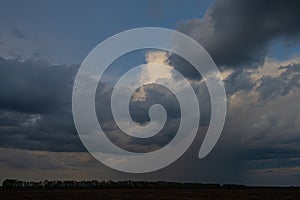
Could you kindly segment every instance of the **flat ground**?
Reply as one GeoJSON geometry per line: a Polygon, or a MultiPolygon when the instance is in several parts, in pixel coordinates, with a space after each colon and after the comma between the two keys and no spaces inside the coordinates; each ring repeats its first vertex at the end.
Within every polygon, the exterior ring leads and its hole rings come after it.
{"type": "Polygon", "coordinates": [[[32,200],[39,199],[39,200],[46,199],[61,199],[66,200],[71,199],[80,200],[89,199],[87,200],[100,199],[159,199],[194,199],[204,200],[208,199],[221,200],[230,200],[234,199],[245,200],[250,200],[254,199],[265,200],[283,199],[285,200],[300,199],[300,189],[292,188],[262,188],[258,189],[252,188],[246,189],[58,189],[60,190],[52,189],[14,189],[10,190],[4,189],[0,189],[0,200],[13,200],[20,199],[24,200],[28,199],[32,200]]]}

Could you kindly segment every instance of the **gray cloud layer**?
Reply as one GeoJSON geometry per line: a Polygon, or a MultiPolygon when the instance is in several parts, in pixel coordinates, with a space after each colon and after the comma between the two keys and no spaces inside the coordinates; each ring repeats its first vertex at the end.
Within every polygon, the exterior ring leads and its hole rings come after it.
{"type": "Polygon", "coordinates": [[[73,78],[77,69],[76,67],[58,66],[53,66],[45,62],[37,61],[29,61],[22,62],[15,60],[6,60],[1,57],[0,64],[1,71],[0,78],[0,108],[1,112],[0,117],[1,146],[43,150],[60,151],[77,150],[81,148],[72,119],[71,106],[71,97],[73,78]]]}

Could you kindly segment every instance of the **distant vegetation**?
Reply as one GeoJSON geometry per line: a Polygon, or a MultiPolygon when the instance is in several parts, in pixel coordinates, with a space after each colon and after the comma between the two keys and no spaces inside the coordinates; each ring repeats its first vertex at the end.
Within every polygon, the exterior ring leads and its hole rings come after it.
{"type": "Polygon", "coordinates": [[[68,180],[62,181],[58,180],[50,181],[47,180],[43,181],[24,181],[13,179],[7,179],[3,181],[2,186],[4,188],[46,188],[83,188],[106,189],[114,189],[114,188],[118,189],[122,188],[127,189],[152,188],[156,189],[167,188],[180,188],[191,189],[195,188],[200,189],[231,189],[238,188],[236,189],[247,188],[243,185],[236,185],[226,184],[222,185],[218,184],[213,184],[191,183],[183,183],[173,182],[157,181],[153,182],[143,181],[129,181],[131,180],[123,181],[99,181],[95,180],[89,181],[80,181],[68,180]]]}

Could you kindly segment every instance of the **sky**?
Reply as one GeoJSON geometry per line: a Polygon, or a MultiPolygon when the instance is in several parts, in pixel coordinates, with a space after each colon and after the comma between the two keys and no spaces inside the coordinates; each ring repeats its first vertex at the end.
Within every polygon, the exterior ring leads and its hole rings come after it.
{"type": "MultiPolygon", "coordinates": [[[[104,180],[157,180],[212,183],[238,183],[252,185],[300,185],[300,24],[300,3],[295,0],[286,1],[274,0],[256,0],[162,1],[73,1],[1,0],[0,15],[0,181],[10,177],[27,180],[62,179],[89,180],[93,179],[104,180]],[[204,81],[187,61],[176,55],[154,49],[138,50],[122,56],[113,62],[98,85],[95,103],[99,122],[109,137],[117,146],[133,152],[148,152],[157,150],[170,142],[176,132],[180,118],[180,112],[176,98],[165,88],[154,85],[147,85],[136,92],[130,104],[130,109],[133,120],[139,123],[149,122],[148,109],[154,103],[161,103],[167,109],[168,119],[162,132],[150,139],[138,139],[122,134],[113,119],[109,102],[113,87],[120,76],[134,66],[153,62],[166,64],[182,73],[190,82],[199,100],[201,115],[197,137],[193,144],[183,156],[171,165],[158,171],[142,174],[131,174],[119,172],[105,166],[92,157],[86,150],[79,138],[73,121],[72,110],[72,90],[76,74],[82,61],[93,48],[108,37],[129,29],[148,26],[174,29],[190,36],[202,45],[213,59],[221,72],[227,95],[227,114],[224,128],[218,143],[210,154],[202,159],[198,159],[198,152],[208,126],[211,112],[209,95],[204,81]]],[[[175,79],[169,71],[156,71],[150,68],[142,73],[142,79],[155,80],[157,76],[167,79],[175,79]]]]}

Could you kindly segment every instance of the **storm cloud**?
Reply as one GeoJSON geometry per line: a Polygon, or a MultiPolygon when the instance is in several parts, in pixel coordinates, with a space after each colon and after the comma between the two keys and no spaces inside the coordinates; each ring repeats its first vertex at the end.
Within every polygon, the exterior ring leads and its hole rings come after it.
{"type": "Polygon", "coordinates": [[[299,43],[300,23],[300,13],[298,12],[300,5],[299,1],[293,0],[287,2],[279,0],[267,0],[263,1],[257,0],[247,0],[243,1],[235,0],[218,0],[207,10],[205,16],[201,19],[193,19],[185,21],[181,21],[178,26],[178,30],[192,37],[205,47],[215,61],[217,65],[230,67],[251,66],[257,66],[258,63],[262,63],[264,58],[270,50],[270,45],[279,40],[286,45],[292,46],[299,43]]]}
{"type": "MultiPolygon", "coordinates": [[[[253,184],[299,184],[300,164],[300,138],[299,134],[300,126],[300,53],[292,49],[299,47],[300,35],[300,2],[295,0],[288,1],[272,0],[263,1],[255,0],[217,0],[207,10],[203,17],[179,21],[177,29],[193,38],[203,45],[218,66],[226,89],[228,104],[228,109],[225,126],[219,142],[207,158],[199,160],[197,155],[210,120],[211,111],[210,98],[205,82],[187,61],[174,54],[149,50],[146,54],[145,61],[154,60],[171,66],[188,78],[199,100],[201,117],[197,138],[186,154],[172,165],[160,171],[141,175],[132,175],[120,173],[101,165],[89,155],[80,140],[74,125],[71,106],[73,84],[79,65],[55,64],[51,61],[39,60],[31,55],[44,45],[39,41],[32,42],[34,37],[19,28],[8,28],[0,33],[0,75],[0,169],[14,177],[14,171],[19,172],[18,177],[37,179],[47,177],[43,172],[48,172],[48,177],[85,179],[84,178],[102,178],[159,179],[187,181],[220,182],[229,182],[253,184]],[[291,50],[292,54],[284,58],[272,57],[274,45],[279,45],[291,50]],[[33,50],[25,49],[27,43],[35,43],[33,50]],[[39,173],[35,176],[32,170],[36,170],[39,173]],[[14,52],[17,56],[7,56],[14,52]],[[25,177],[24,172],[30,174],[25,177]]],[[[155,85],[149,85],[139,88],[133,96],[129,105],[132,118],[141,125],[147,124],[150,120],[148,112],[151,105],[158,103],[165,106],[169,118],[162,132],[148,139],[137,139],[123,133],[113,120],[109,101],[114,86],[100,81],[95,98],[98,120],[111,141],[121,148],[135,152],[148,152],[157,150],[167,144],[175,136],[180,120],[180,111],[178,102],[173,94],[165,88],[155,85]]],[[[159,72],[149,70],[142,75],[150,80],[157,78],[170,78],[170,70],[159,72]]],[[[128,68],[119,63],[120,70],[113,68],[107,75],[112,75],[106,80],[113,80],[115,74],[119,75],[128,68]]],[[[279,54],[290,54],[280,49],[279,54]]],[[[43,50],[47,52],[49,46],[45,46],[43,50]]],[[[7,178],[4,173],[0,178],[7,178]]],[[[55,46],[55,42],[50,43],[55,46]]]]}

